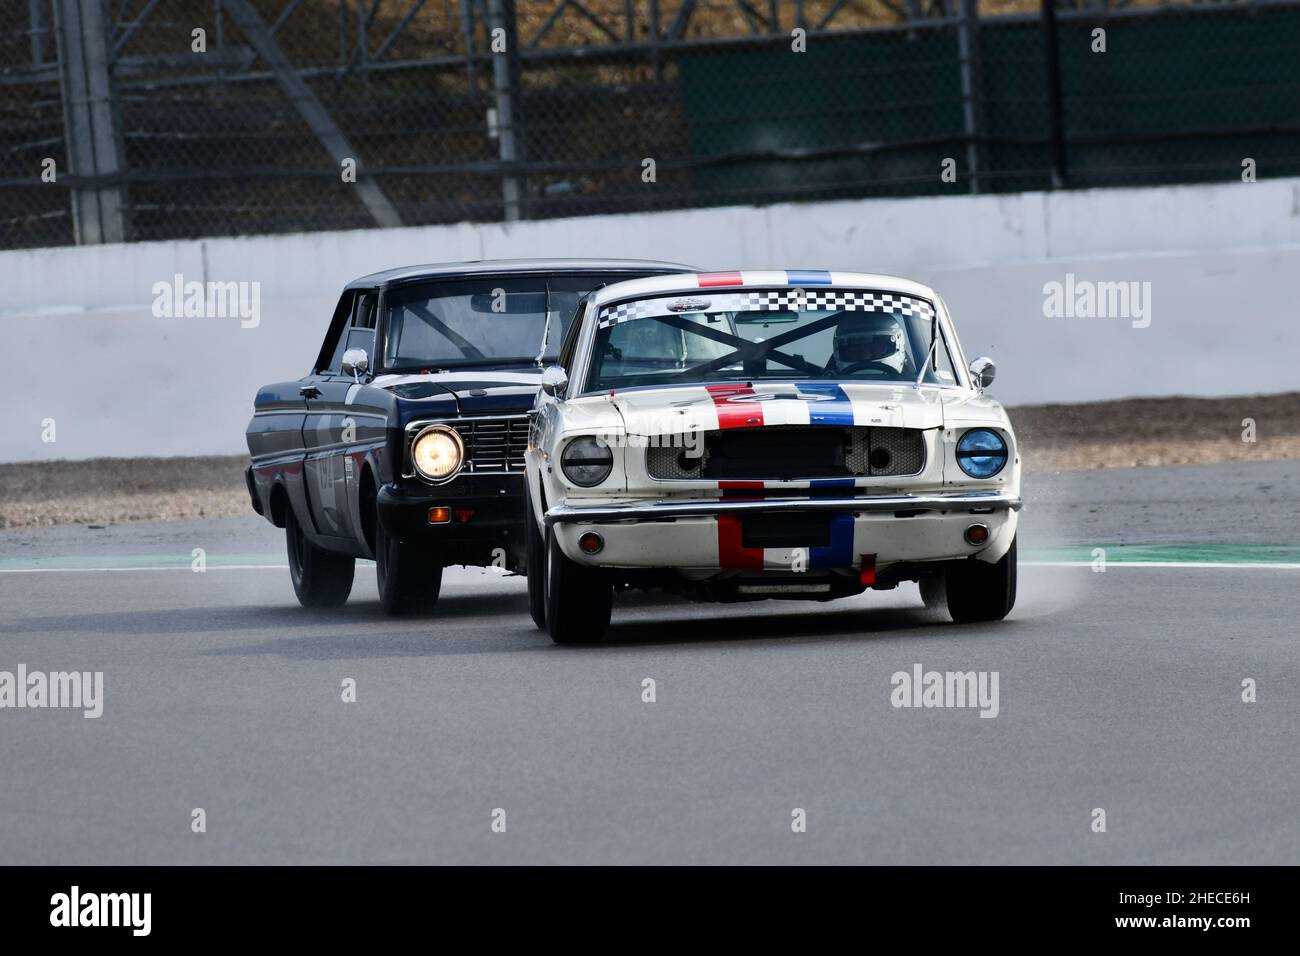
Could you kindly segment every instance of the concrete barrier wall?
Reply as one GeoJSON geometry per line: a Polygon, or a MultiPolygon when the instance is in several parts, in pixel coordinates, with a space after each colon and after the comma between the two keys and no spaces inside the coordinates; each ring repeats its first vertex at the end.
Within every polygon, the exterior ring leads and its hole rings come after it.
{"type": "Polygon", "coordinates": [[[302,376],[312,363],[341,285],[356,276],[397,265],[453,260],[539,256],[621,256],[672,259],[708,268],[822,268],[897,273],[934,284],[952,308],[968,355],[988,354],[999,362],[998,398],[1013,404],[1177,394],[1212,396],[1293,390],[1300,387],[1300,310],[1294,288],[1300,269],[1300,180],[1274,180],[1248,184],[862,201],[679,211],[514,224],[485,224],[0,252],[0,313],[9,401],[0,423],[0,461],[239,452],[257,385],[302,376]],[[187,280],[260,283],[260,323],[246,329],[237,318],[155,318],[151,311],[154,284],[180,274],[187,280]],[[1150,325],[1139,328],[1126,318],[1046,318],[1044,286],[1070,275],[1081,281],[1150,282],[1150,325]],[[42,441],[53,419],[56,441],[42,441]]]}

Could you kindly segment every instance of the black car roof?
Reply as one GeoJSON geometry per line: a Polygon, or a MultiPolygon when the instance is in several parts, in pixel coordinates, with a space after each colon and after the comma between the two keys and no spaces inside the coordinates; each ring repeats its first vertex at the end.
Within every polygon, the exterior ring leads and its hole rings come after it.
{"type": "Polygon", "coordinates": [[[635,272],[648,275],[699,272],[697,268],[683,264],[650,260],[624,259],[582,259],[540,258],[536,259],[505,259],[431,264],[400,267],[363,276],[347,284],[346,289],[388,287],[415,281],[463,276],[591,273],[608,272],[620,273],[635,272]]]}

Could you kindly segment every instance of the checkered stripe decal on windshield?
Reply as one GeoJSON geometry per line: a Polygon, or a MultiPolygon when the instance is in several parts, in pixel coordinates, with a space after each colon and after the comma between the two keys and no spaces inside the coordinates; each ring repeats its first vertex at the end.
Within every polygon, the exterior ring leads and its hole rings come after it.
{"type": "Polygon", "coordinates": [[[925,300],[895,293],[883,293],[842,289],[803,290],[781,289],[683,297],[665,297],[619,304],[602,308],[598,325],[603,328],[634,319],[693,311],[730,312],[755,311],[848,311],[883,312],[929,319],[934,317],[933,305],[925,300]],[[671,310],[669,305],[694,299],[708,303],[701,308],[671,310]]]}
{"type": "Polygon", "coordinates": [[[648,301],[636,301],[603,308],[600,314],[599,326],[604,327],[635,319],[647,317],[653,314],[672,314],[669,309],[661,308],[654,310],[655,303],[648,301]]]}

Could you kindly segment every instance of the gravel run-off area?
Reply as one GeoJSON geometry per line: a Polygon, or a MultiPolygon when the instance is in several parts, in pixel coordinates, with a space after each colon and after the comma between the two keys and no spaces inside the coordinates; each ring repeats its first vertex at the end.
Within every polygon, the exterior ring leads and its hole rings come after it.
{"type": "MultiPolygon", "coordinates": [[[[1058,472],[1091,469],[1300,459],[1300,392],[1277,395],[1208,399],[1173,397],[1065,405],[1020,406],[1009,409],[1028,472],[1058,472]],[[1254,423],[1254,442],[1243,439],[1247,418],[1254,423]]],[[[168,520],[249,515],[251,510],[243,479],[245,455],[174,458],[106,458],[72,462],[61,460],[0,464],[0,529],[74,524],[104,525],[143,520],[168,520]]]]}

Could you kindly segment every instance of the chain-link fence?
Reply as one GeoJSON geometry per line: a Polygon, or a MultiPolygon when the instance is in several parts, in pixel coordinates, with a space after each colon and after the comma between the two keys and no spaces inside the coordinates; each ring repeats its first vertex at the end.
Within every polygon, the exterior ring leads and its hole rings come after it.
{"type": "Polygon", "coordinates": [[[549,217],[726,204],[1240,179],[1247,159],[1259,176],[1300,175],[1300,0],[1156,6],[1089,0],[1048,9],[1028,0],[206,0],[3,0],[0,47],[0,247],[549,217]]]}

